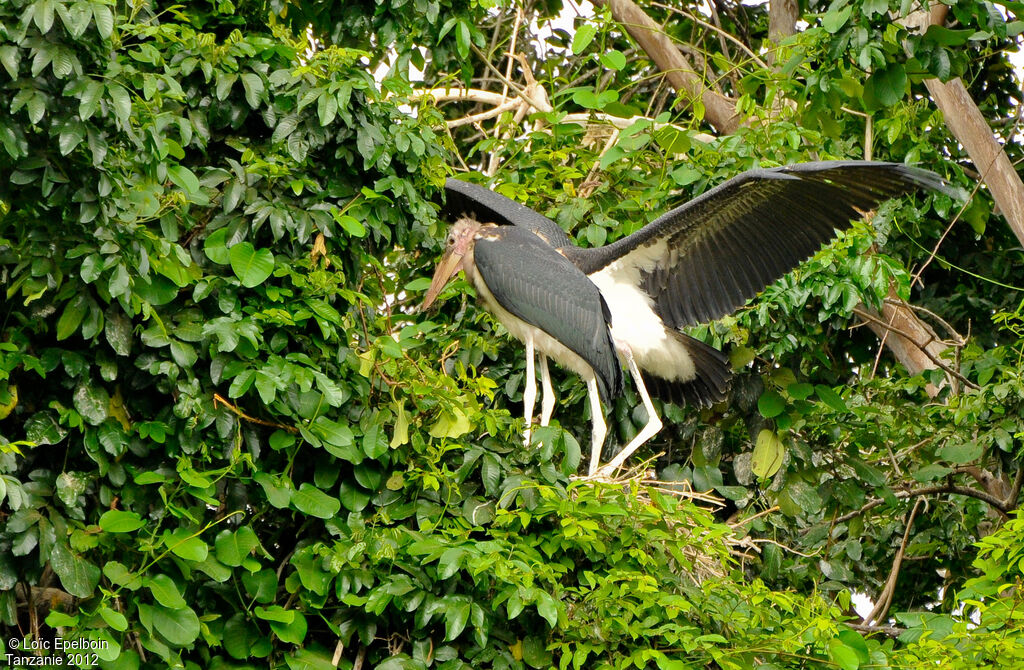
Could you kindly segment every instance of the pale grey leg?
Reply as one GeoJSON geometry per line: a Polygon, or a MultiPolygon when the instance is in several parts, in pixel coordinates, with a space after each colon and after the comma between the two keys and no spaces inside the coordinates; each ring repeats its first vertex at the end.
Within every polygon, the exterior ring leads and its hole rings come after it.
{"type": "Polygon", "coordinates": [[[526,351],[526,377],[523,395],[524,405],[524,417],[525,421],[524,436],[524,443],[527,448],[531,443],[532,423],[533,413],[536,397],[536,377],[534,364],[535,354],[534,338],[530,335],[525,339],[526,351]]]}
{"type": "Polygon", "coordinates": [[[540,425],[545,426],[549,425],[555,404],[555,397],[550,377],[547,358],[544,354],[540,354],[540,366],[543,396],[542,401],[542,412],[540,425]]]}
{"type": "Polygon", "coordinates": [[[599,464],[600,456],[607,430],[604,420],[596,378],[592,375],[587,381],[587,386],[592,418],[592,452],[587,475],[594,475],[599,464]]]}
{"type": "Polygon", "coordinates": [[[650,397],[646,389],[639,369],[628,347],[620,348],[620,353],[625,359],[632,375],[637,389],[648,415],[648,422],[626,446],[608,463],[600,469],[600,475],[611,475],[618,469],[633,452],[662,429],[662,423],[656,412],[650,397]]]}

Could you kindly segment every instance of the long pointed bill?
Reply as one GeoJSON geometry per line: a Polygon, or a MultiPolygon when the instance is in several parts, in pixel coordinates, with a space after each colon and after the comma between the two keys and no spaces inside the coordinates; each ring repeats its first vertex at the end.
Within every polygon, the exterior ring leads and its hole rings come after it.
{"type": "Polygon", "coordinates": [[[455,252],[449,248],[444,254],[438,264],[420,310],[424,311],[430,307],[446,284],[450,281],[460,268],[460,265],[463,255],[455,252]]]}

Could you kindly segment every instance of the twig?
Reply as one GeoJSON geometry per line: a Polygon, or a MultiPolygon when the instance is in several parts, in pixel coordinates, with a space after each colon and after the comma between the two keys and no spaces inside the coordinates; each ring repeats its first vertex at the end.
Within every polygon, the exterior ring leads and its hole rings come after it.
{"type": "Polygon", "coordinates": [[[527,87],[525,88],[507,78],[489,61],[484,53],[477,47],[471,43],[471,48],[477,56],[481,58],[487,68],[496,74],[500,80],[509,87],[515,90],[517,96],[526,102],[532,107],[541,112],[548,112],[552,111],[551,105],[546,101],[536,101],[532,96],[532,91],[527,87]]]}
{"type": "Polygon", "coordinates": [[[686,11],[657,2],[652,2],[651,4],[662,9],[680,14],[692,21],[718,34],[720,39],[726,39],[734,43],[756,63],[761,68],[767,70],[771,69],[764,61],[745,44],[733,35],[719,27],[702,20],[699,16],[690,13],[686,11]]]}
{"type": "Polygon", "coordinates": [[[446,122],[447,128],[452,129],[458,127],[475,124],[482,121],[499,116],[503,113],[510,110],[524,107],[523,101],[516,99],[511,99],[487,111],[456,119],[450,120],[446,122]]]}
{"type": "Polygon", "coordinates": [[[218,404],[222,404],[226,407],[233,413],[242,419],[252,423],[281,429],[294,434],[299,432],[298,428],[256,418],[246,414],[218,394],[213,395],[214,404],[214,409],[218,409],[218,404]]]}
{"type": "Polygon", "coordinates": [[[752,516],[741,520],[735,523],[729,524],[731,528],[737,528],[740,526],[745,525],[757,519],[772,513],[780,509],[779,506],[773,506],[752,516]]]}
{"type": "Polygon", "coordinates": [[[863,618],[863,623],[867,624],[883,619],[890,607],[894,596],[896,584],[914,521],[922,504],[926,504],[923,498],[919,497],[911,511],[908,518],[904,535],[899,548],[896,553],[890,573],[885,585],[877,600],[876,604],[871,613],[863,618]]]}
{"type": "Polygon", "coordinates": [[[332,659],[331,663],[333,667],[337,667],[341,660],[344,649],[344,645],[342,641],[338,640],[332,659]]]}
{"type": "Polygon", "coordinates": [[[887,330],[900,335],[915,346],[930,360],[938,367],[958,380],[966,386],[975,390],[981,389],[978,385],[972,382],[929,351],[926,347],[934,341],[938,341],[936,337],[930,337],[925,343],[917,342],[911,334],[860,308],[854,307],[853,312],[865,320],[878,324],[887,330]]]}
{"type": "Polygon", "coordinates": [[[850,622],[845,622],[842,624],[859,632],[870,633],[880,633],[892,638],[897,638],[905,632],[905,629],[896,626],[884,625],[861,624],[850,622]]]}
{"type": "Polygon", "coordinates": [[[767,538],[751,538],[751,542],[755,544],[772,544],[793,554],[806,558],[812,558],[818,554],[821,550],[816,550],[814,553],[810,554],[803,553],[793,548],[774,540],[767,538]]]}
{"type": "MultiPolygon", "coordinates": [[[[1024,469],[1020,469],[1014,485],[1014,489],[1006,499],[1001,500],[990,494],[967,486],[958,485],[948,482],[944,484],[894,492],[894,497],[902,499],[928,495],[943,494],[961,495],[981,500],[985,502],[1007,517],[1009,512],[1016,508],[1016,498],[1020,491],[1024,469]]],[[[875,498],[858,509],[842,515],[830,521],[833,525],[843,523],[883,504],[887,500],[880,498],[875,498]]],[[[808,533],[815,525],[799,531],[801,535],[808,533]]]]}

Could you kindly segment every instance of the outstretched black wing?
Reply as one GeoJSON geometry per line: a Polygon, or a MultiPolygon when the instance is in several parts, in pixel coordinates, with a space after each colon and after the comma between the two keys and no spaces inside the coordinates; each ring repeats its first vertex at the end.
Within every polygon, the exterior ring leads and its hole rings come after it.
{"type": "Polygon", "coordinates": [[[566,249],[570,259],[588,275],[618,261],[617,269],[637,270],[644,290],[654,299],[657,312],[668,325],[678,328],[726,316],[818,250],[854,220],[889,198],[922,189],[934,189],[954,195],[954,190],[934,172],[901,164],[865,161],[826,161],[747,171],[662,216],[635,233],[601,249],[566,249]]]}
{"type": "Polygon", "coordinates": [[[523,227],[537,234],[554,247],[563,247],[571,244],[568,236],[557,223],[528,207],[484,187],[450,177],[445,185],[446,200],[441,217],[452,222],[465,215],[470,215],[479,222],[523,227]]]}
{"type": "Polygon", "coordinates": [[[492,228],[477,238],[474,248],[475,269],[501,307],[516,317],[548,334],[584,360],[594,370],[603,400],[608,401],[619,395],[622,389],[621,370],[609,329],[610,314],[596,286],[581,272],[553,248],[527,229],[514,226],[492,228]]]}

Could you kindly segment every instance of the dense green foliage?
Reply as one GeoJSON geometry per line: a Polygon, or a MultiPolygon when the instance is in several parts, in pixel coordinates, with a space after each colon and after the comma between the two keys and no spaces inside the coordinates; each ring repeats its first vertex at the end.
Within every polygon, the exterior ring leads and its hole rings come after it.
{"type": "MultiPolygon", "coordinates": [[[[972,176],[919,84],[926,75],[966,77],[985,113],[1001,119],[1021,95],[999,50],[1022,29],[983,2],[961,0],[951,7],[960,27],[909,38],[875,0],[822,6],[813,27],[787,40],[776,71],[706,35],[698,45],[750,124],[708,143],[701,109],[671,106],[623,31],[608,19],[583,22],[574,36],[556,31],[535,70],[556,108],[505,137],[468,125],[446,133],[444,119],[475,111],[468,102],[440,108],[411,96],[408,65],[420,67],[430,86],[489,77],[480,55],[498,61],[514,24],[533,39],[506,9],[439,1],[314,3],[116,3],[106,0],[11,0],[0,5],[0,537],[0,620],[10,639],[92,638],[102,667],[480,668],[917,667],[942,659],[951,667],[1020,664],[1024,527],[1019,517],[988,534],[1018,502],[985,500],[977,472],[1013,481],[1022,453],[1024,314],[1019,291],[1020,248],[980,192],[966,206],[937,194],[891,202],[736,315],[692,332],[730,350],[737,375],[729,401],[704,412],[666,406],[667,427],[649,449],[667,489],[573,483],[587,422],[579,380],[556,371],[560,425],[536,431],[534,450],[521,447],[522,350],[453,283],[437,313],[414,312],[445,231],[432,204],[450,166],[500,156],[499,189],[552,216],[585,246],[623,236],[676,203],[755,165],[861,155],[869,116],[875,158],[921,163],[970,188],[972,176]],[[952,362],[970,385],[946,385],[935,400],[925,392],[943,373],[908,376],[852,313],[860,302],[877,307],[892,287],[971,336],[952,362]],[[880,592],[911,519],[912,527],[891,609],[899,640],[849,628],[851,591],[880,592]],[[634,122],[608,151],[563,114],[588,110],[659,118],[634,122]],[[678,492],[710,489],[727,503],[708,510],[678,492]],[[920,288],[910,280],[958,214],[920,288]],[[324,43],[309,50],[306,26],[324,43]]],[[[735,7],[722,24],[757,51],[766,34],[765,8],[735,7]]],[[[629,438],[645,419],[631,390],[609,411],[615,444],[629,438]]],[[[699,24],[651,6],[673,36],[690,41],[699,24]]],[[[543,18],[560,9],[549,3],[525,8],[543,18]]]]}

